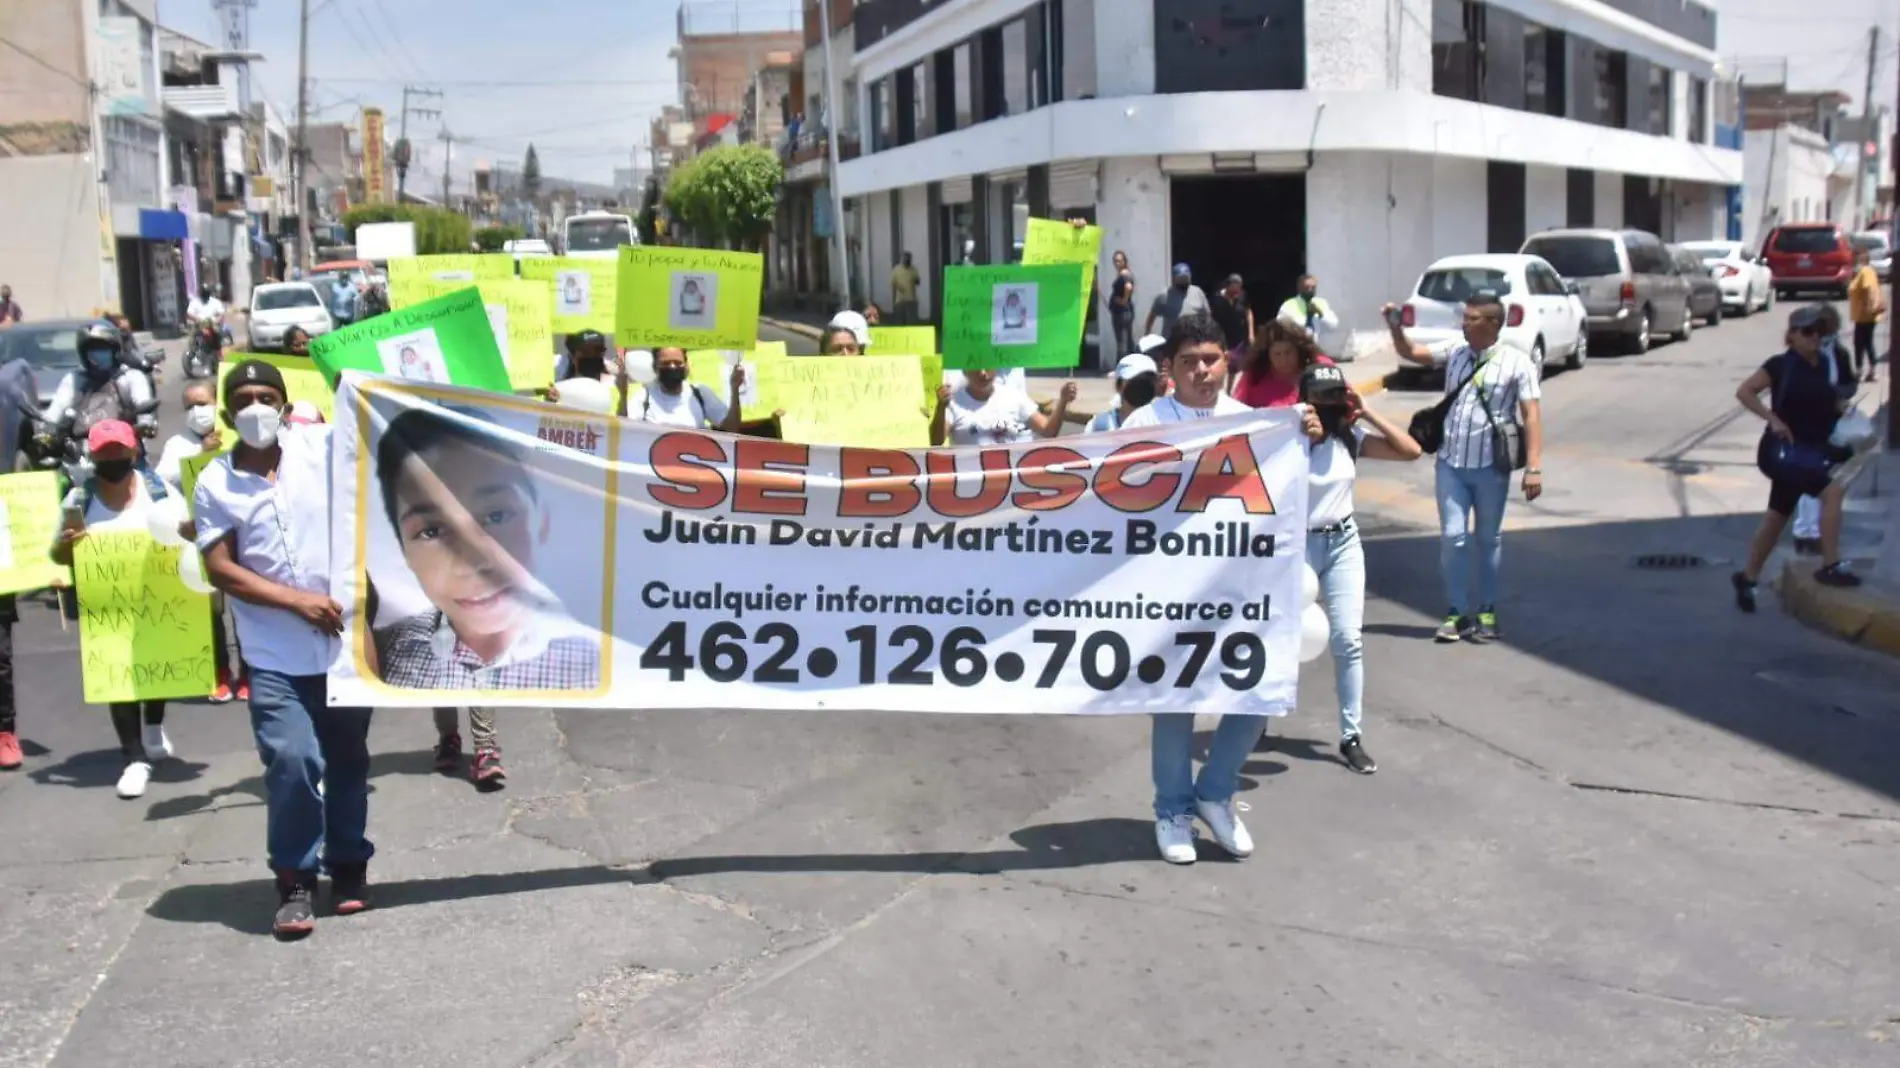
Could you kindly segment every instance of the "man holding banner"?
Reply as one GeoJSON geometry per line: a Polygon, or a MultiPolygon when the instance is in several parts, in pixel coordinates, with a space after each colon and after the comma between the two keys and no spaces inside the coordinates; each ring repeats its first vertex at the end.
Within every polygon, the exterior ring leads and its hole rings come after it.
{"type": "Polygon", "coordinates": [[[370,709],[328,705],[326,677],[342,627],[342,609],[330,596],[330,427],[281,427],[288,397],[282,373],[269,363],[248,360],[233,369],[224,386],[224,419],[239,434],[239,445],[205,469],[195,489],[196,538],[211,584],[232,598],[240,639],[251,670],[251,716],[255,740],[265,766],[269,862],[276,875],[279,904],[273,926],[280,939],[305,936],[314,928],[313,900],[320,858],[331,870],[333,911],[343,916],[367,909],[366,867],[374,848],[364,835],[367,823],[370,709]]]}

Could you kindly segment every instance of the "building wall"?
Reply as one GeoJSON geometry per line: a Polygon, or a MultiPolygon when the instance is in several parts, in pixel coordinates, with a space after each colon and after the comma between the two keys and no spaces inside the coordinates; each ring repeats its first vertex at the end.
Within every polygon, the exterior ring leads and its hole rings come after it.
{"type": "Polygon", "coordinates": [[[1787,125],[1771,130],[1751,130],[1744,132],[1744,167],[1743,241],[1758,246],[1771,228],[1779,223],[1826,220],[1831,202],[1828,178],[1835,166],[1826,141],[1818,135],[1797,127],[1787,125]]]}
{"type": "Polygon", "coordinates": [[[1377,90],[1398,89],[1431,92],[1432,84],[1430,28],[1433,0],[1307,0],[1303,17],[1307,52],[1306,85],[1307,90],[1377,90]]]}
{"type": "MultiPolygon", "coordinates": [[[[1096,214],[1105,236],[1102,259],[1098,264],[1098,277],[1113,279],[1112,254],[1118,249],[1126,253],[1136,282],[1135,329],[1139,331],[1145,318],[1147,305],[1167,282],[1170,265],[1170,183],[1155,157],[1113,157],[1102,162],[1101,197],[1096,214]]],[[[1104,301],[1097,309],[1100,337],[1113,339],[1112,325],[1104,301]]]]}
{"type": "Polygon", "coordinates": [[[925,186],[911,186],[902,192],[902,244],[882,266],[888,286],[888,274],[903,252],[910,252],[921,276],[917,294],[921,310],[933,307],[928,266],[930,259],[929,243],[931,222],[929,214],[928,191],[925,186]]]}
{"type": "MultiPolygon", "coordinates": [[[[42,319],[86,314],[109,301],[102,270],[117,270],[110,261],[101,266],[102,224],[90,157],[78,154],[0,158],[0,203],[27,206],[27,210],[0,212],[0,249],[6,250],[0,280],[13,288],[15,297],[31,318],[42,319]]],[[[117,296],[116,276],[110,294],[117,296]]]]}
{"type": "Polygon", "coordinates": [[[1567,171],[1558,168],[1531,166],[1526,171],[1526,234],[1533,234],[1539,231],[1565,227],[1567,220],[1567,171]]]}
{"type": "Polygon", "coordinates": [[[1624,176],[1620,173],[1599,170],[1595,173],[1596,193],[1593,219],[1596,227],[1613,228],[1622,226],[1624,221],[1623,186],[1624,176]]]}
{"type": "Polygon", "coordinates": [[[34,140],[12,128],[37,124],[75,124],[83,128],[89,124],[87,41],[88,20],[81,0],[0,0],[0,24],[13,48],[0,49],[0,100],[5,103],[0,115],[0,130],[10,142],[18,141],[15,151],[38,155],[34,140]]]}
{"type": "Polygon", "coordinates": [[[781,32],[686,35],[680,36],[678,70],[682,86],[682,100],[697,116],[720,112],[735,114],[742,112],[747,89],[754,73],[766,65],[766,57],[775,51],[796,55],[804,49],[802,31],[781,32]],[[697,92],[688,95],[684,85],[692,85],[697,92]]]}

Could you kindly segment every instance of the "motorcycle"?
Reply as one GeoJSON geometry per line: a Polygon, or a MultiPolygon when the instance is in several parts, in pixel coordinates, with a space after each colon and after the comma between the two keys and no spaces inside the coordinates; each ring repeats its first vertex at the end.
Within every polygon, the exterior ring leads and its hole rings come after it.
{"type": "Polygon", "coordinates": [[[161,380],[160,367],[167,356],[161,347],[154,347],[140,351],[129,340],[125,347],[121,349],[118,359],[120,365],[143,375],[146,379],[150,388],[150,394],[156,398],[161,380]]]}
{"type": "Polygon", "coordinates": [[[196,325],[183,358],[183,371],[187,378],[205,378],[215,376],[221,356],[224,339],[221,329],[215,321],[206,320],[196,325]]]}

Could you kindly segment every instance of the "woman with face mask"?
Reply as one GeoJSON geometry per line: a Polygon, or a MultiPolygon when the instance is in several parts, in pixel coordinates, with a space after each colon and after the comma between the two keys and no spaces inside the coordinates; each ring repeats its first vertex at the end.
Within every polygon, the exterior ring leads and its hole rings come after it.
{"type": "Polygon", "coordinates": [[[1078,390],[1075,381],[1065,382],[1050,413],[1045,415],[1029,396],[1000,382],[996,370],[965,370],[961,386],[943,385],[938,392],[938,401],[931,423],[931,446],[942,446],[948,437],[955,445],[1005,445],[1058,436],[1064,423],[1068,405],[1074,401],[1078,390]]]}
{"type": "Polygon", "coordinates": [[[1085,433],[1103,433],[1118,429],[1129,415],[1152,402],[1158,394],[1159,380],[1158,367],[1150,357],[1140,354],[1129,354],[1119,361],[1113,374],[1114,384],[1119,400],[1117,407],[1099,412],[1087,425],[1085,433]]]}
{"type": "MultiPolygon", "coordinates": [[[[93,475],[86,483],[74,487],[64,501],[64,522],[51,551],[53,561],[70,567],[75,545],[93,532],[148,530],[148,515],[155,501],[169,495],[166,486],[154,473],[138,464],[139,440],[131,424],[119,420],[108,420],[93,424],[88,433],[87,444],[93,475]]],[[[151,777],[153,762],[173,756],[173,748],[163,728],[165,704],[161,701],[111,703],[110,712],[125,763],[116,787],[120,798],[131,799],[143,796],[151,777]]]]}
{"type": "Polygon", "coordinates": [[[688,354],[681,348],[667,347],[654,352],[655,382],[637,393],[626,397],[624,416],[662,425],[738,433],[741,428],[741,390],[745,380],[744,364],[735,364],[728,377],[729,398],[721,399],[713,390],[689,381],[688,354]]]}

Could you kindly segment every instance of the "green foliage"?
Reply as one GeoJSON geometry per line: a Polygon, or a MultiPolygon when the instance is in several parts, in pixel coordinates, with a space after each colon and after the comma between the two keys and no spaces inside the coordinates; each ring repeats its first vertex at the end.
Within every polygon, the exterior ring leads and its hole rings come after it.
{"type": "Polygon", "coordinates": [[[468,253],[471,236],[471,224],[466,217],[446,209],[404,204],[375,204],[356,207],[345,214],[342,220],[354,244],[357,227],[368,223],[413,222],[416,229],[416,250],[419,255],[468,253]]]}
{"type": "Polygon", "coordinates": [[[541,181],[541,169],[535,147],[530,143],[525,154],[521,175],[522,186],[528,197],[532,198],[538,194],[541,181]]]}
{"type": "Polygon", "coordinates": [[[490,226],[475,231],[473,238],[480,251],[487,253],[500,252],[506,242],[521,239],[524,233],[519,229],[511,226],[490,226]]]}
{"type": "Polygon", "coordinates": [[[703,240],[753,248],[772,228],[784,175],[783,166],[776,153],[761,145],[721,146],[700,155],[675,172],[665,192],[664,202],[668,210],[703,240]]]}
{"type": "Polygon", "coordinates": [[[642,244],[651,245],[657,242],[657,222],[660,199],[660,188],[657,178],[649,176],[644,188],[640,210],[636,218],[636,225],[642,244]]]}

